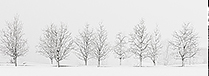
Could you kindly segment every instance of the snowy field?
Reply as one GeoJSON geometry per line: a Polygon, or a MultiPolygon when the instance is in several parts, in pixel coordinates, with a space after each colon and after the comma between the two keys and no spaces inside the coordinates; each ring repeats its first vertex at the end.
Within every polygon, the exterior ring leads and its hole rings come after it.
{"type": "Polygon", "coordinates": [[[208,76],[208,69],[207,64],[201,65],[189,65],[185,67],[168,66],[164,66],[146,67],[136,67],[124,66],[106,67],[87,66],[83,66],[75,67],[76,66],[70,67],[70,66],[58,68],[56,67],[52,67],[52,65],[48,65],[42,64],[44,65],[32,66],[20,66],[16,67],[12,66],[0,66],[0,76],[208,76]]]}

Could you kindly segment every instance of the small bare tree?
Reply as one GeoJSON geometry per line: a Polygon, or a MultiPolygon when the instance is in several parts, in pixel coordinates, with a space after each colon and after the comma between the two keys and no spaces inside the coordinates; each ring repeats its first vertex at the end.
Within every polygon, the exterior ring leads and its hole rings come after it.
{"type": "Polygon", "coordinates": [[[96,34],[96,38],[94,42],[95,46],[94,55],[98,62],[98,67],[100,67],[101,61],[106,59],[109,52],[110,52],[110,48],[107,43],[107,33],[105,29],[104,30],[104,26],[101,22],[99,25],[99,29],[98,29],[96,34]]]}
{"type": "Polygon", "coordinates": [[[122,64],[122,60],[123,60],[130,57],[130,53],[127,48],[127,46],[126,48],[127,42],[125,40],[127,37],[123,35],[121,34],[123,33],[118,33],[116,37],[116,41],[117,39],[116,44],[114,48],[114,52],[116,55],[116,59],[117,57],[120,61],[120,66],[122,64]]]}
{"type": "Polygon", "coordinates": [[[79,33],[79,37],[75,39],[77,40],[75,42],[78,48],[77,47],[76,53],[77,57],[85,62],[85,65],[87,65],[88,60],[94,57],[92,55],[93,51],[94,47],[93,49],[94,45],[94,38],[95,40],[93,30],[90,30],[89,28],[89,24],[87,24],[84,29],[84,31],[79,33]]]}
{"type": "Polygon", "coordinates": [[[149,38],[148,33],[146,33],[146,28],[144,24],[144,20],[141,20],[139,24],[136,25],[134,29],[134,33],[132,34],[130,34],[130,48],[131,52],[135,55],[136,58],[139,58],[140,62],[139,66],[142,67],[142,58],[143,60],[146,56],[147,58],[147,52],[148,48],[147,48],[149,44],[150,40],[150,36],[149,38]]]}
{"type": "Polygon", "coordinates": [[[60,66],[60,61],[64,59],[69,56],[70,51],[73,49],[74,49],[72,37],[71,39],[71,33],[69,33],[68,29],[67,31],[67,26],[63,24],[60,25],[62,26],[55,31],[53,33],[55,37],[54,40],[55,44],[54,51],[54,57],[57,62],[59,68],[60,66]]]}
{"type": "Polygon", "coordinates": [[[70,52],[73,48],[73,41],[70,35],[72,34],[67,30],[67,26],[63,24],[62,23],[60,28],[58,28],[53,24],[46,30],[44,35],[46,36],[48,36],[42,39],[41,40],[40,46],[39,46],[41,50],[40,49],[40,54],[41,52],[44,56],[48,57],[52,57],[56,60],[58,68],[59,66],[60,68],[60,61],[64,59],[68,56],[70,52]]]}
{"type": "Polygon", "coordinates": [[[50,63],[53,64],[54,54],[54,49],[52,48],[56,47],[53,45],[55,45],[53,41],[54,41],[54,37],[55,37],[53,33],[55,30],[56,32],[56,28],[54,24],[51,24],[50,27],[46,28],[48,29],[42,30],[44,31],[43,35],[44,36],[40,38],[40,42],[38,46],[37,46],[39,49],[37,52],[46,57],[50,59],[50,63]]]}
{"type": "Polygon", "coordinates": [[[175,32],[173,35],[174,38],[173,41],[168,42],[171,44],[171,45],[173,49],[174,50],[178,51],[176,53],[178,58],[180,58],[182,62],[182,67],[185,66],[185,60],[189,58],[191,58],[195,56],[198,50],[198,37],[196,33],[194,32],[193,28],[189,27],[190,23],[184,23],[183,28],[183,29],[178,32],[175,32]]]}
{"type": "Polygon", "coordinates": [[[165,66],[169,65],[170,57],[170,51],[169,53],[170,49],[170,45],[168,44],[166,47],[166,49],[164,53],[164,56],[163,61],[164,59],[164,64],[165,66]]]}
{"type": "Polygon", "coordinates": [[[156,65],[156,61],[159,54],[159,50],[160,51],[162,47],[160,39],[161,37],[160,33],[158,29],[159,28],[156,28],[153,35],[151,37],[150,45],[148,53],[148,57],[152,60],[153,64],[156,65]]]}
{"type": "Polygon", "coordinates": [[[19,65],[17,63],[17,58],[21,56],[24,56],[27,51],[28,51],[27,40],[23,38],[24,35],[22,26],[23,24],[19,19],[19,18],[17,15],[15,18],[14,16],[14,21],[11,22],[7,22],[7,27],[4,31],[3,29],[2,32],[3,36],[1,36],[1,50],[4,54],[9,56],[13,58],[15,65],[15,66],[19,65]]]}

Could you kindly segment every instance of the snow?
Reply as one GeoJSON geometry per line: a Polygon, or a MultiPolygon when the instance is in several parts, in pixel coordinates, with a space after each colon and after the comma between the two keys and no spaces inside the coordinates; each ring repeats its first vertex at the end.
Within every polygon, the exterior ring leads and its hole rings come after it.
{"type": "Polygon", "coordinates": [[[87,66],[83,66],[75,67],[77,66],[67,67],[61,67],[59,68],[50,66],[46,64],[41,64],[43,65],[37,64],[40,66],[20,66],[16,67],[12,66],[0,66],[0,76],[85,76],[83,75],[90,76],[130,76],[208,76],[208,71],[207,64],[190,65],[185,67],[167,66],[159,66],[141,67],[123,66],[105,67],[87,66]]]}

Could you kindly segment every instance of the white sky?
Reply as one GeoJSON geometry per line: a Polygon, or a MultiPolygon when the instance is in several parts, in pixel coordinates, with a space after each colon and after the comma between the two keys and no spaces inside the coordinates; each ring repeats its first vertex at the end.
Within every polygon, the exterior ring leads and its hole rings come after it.
{"type": "Polygon", "coordinates": [[[5,26],[5,21],[11,21],[16,14],[20,14],[20,20],[24,23],[23,28],[25,33],[25,37],[28,39],[29,49],[28,57],[31,58],[35,57],[39,58],[40,55],[34,54],[36,50],[35,47],[38,43],[40,37],[42,33],[42,29],[46,28],[46,26],[52,23],[59,24],[62,22],[67,24],[70,31],[73,37],[77,36],[79,30],[82,30],[85,24],[88,23],[90,24],[90,27],[95,28],[94,29],[98,27],[98,23],[102,21],[104,24],[108,32],[108,38],[110,43],[113,44],[115,39],[116,34],[121,31],[127,35],[133,31],[133,27],[138,23],[141,18],[145,19],[145,24],[147,27],[147,31],[151,34],[157,23],[162,35],[162,40],[167,40],[171,39],[174,31],[179,30],[184,22],[191,22],[196,31],[199,35],[200,47],[204,47],[207,48],[208,41],[207,34],[207,9],[206,5],[208,0],[0,0],[0,29],[3,29],[5,26]]]}

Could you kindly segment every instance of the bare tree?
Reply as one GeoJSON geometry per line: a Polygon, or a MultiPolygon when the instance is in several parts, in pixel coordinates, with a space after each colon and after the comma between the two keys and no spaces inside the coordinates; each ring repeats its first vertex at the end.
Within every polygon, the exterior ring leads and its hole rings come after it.
{"type": "Polygon", "coordinates": [[[95,46],[94,55],[98,62],[98,67],[100,67],[101,61],[106,59],[108,54],[110,51],[110,49],[107,43],[107,33],[105,29],[104,30],[104,26],[101,22],[99,25],[99,29],[98,29],[96,34],[96,38],[94,42],[95,46]]]}
{"type": "Polygon", "coordinates": [[[77,40],[75,42],[78,48],[76,51],[76,54],[78,58],[84,61],[85,65],[87,65],[89,59],[93,58],[92,53],[93,53],[94,39],[95,39],[94,36],[93,30],[90,30],[89,28],[89,24],[87,24],[84,29],[82,33],[81,31],[79,34],[79,37],[75,39],[77,40]]]}
{"type": "Polygon", "coordinates": [[[164,53],[164,59],[163,57],[164,63],[164,64],[166,67],[169,63],[170,59],[170,52],[169,54],[170,49],[170,45],[168,44],[166,47],[166,49],[164,53]]]}
{"type": "Polygon", "coordinates": [[[55,37],[53,33],[55,30],[56,32],[56,28],[54,24],[51,24],[50,27],[46,28],[48,29],[42,30],[44,31],[43,35],[44,36],[40,38],[40,42],[38,46],[37,46],[39,49],[37,52],[46,57],[50,59],[50,63],[53,64],[54,54],[54,49],[52,48],[56,47],[53,45],[55,45],[53,41],[54,41],[55,37]]]}
{"type": "Polygon", "coordinates": [[[54,57],[57,62],[59,68],[60,66],[60,61],[64,59],[68,56],[69,56],[70,51],[73,49],[74,49],[72,37],[71,39],[71,33],[69,33],[68,29],[67,31],[67,26],[63,24],[62,23],[60,28],[58,28],[58,30],[53,32],[53,33],[55,37],[54,43],[55,41],[55,46],[54,51],[55,49],[54,56],[54,57]]]}
{"type": "Polygon", "coordinates": [[[175,32],[173,35],[174,38],[173,41],[168,42],[171,44],[171,45],[174,51],[175,49],[176,51],[177,57],[179,57],[181,59],[182,63],[182,67],[185,66],[185,60],[189,58],[191,58],[195,56],[198,50],[198,37],[196,33],[195,34],[193,28],[189,27],[190,23],[184,23],[183,28],[183,29],[178,32],[175,32]]]}
{"type": "Polygon", "coordinates": [[[160,49],[161,51],[162,45],[160,40],[161,36],[160,33],[158,29],[159,28],[156,28],[153,35],[151,37],[150,45],[148,53],[148,57],[152,60],[153,64],[156,65],[156,61],[159,54],[160,49]]]}
{"type": "Polygon", "coordinates": [[[147,50],[148,50],[147,48],[150,41],[150,37],[149,37],[147,32],[146,34],[146,28],[144,24],[144,20],[141,20],[139,24],[136,25],[134,29],[134,33],[130,35],[130,48],[131,52],[135,55],[136,58],[139,58],[140,62],[139,66],[142,67],[142,58],[143,60],[146,56],[147,58],[147,50]]]}
{"type": "Polygon", "coordinates": [[[60,28],[57,28],[53,23],[46,31],[45,29],[45,33],[44,35],[48,37],[41,39],[40,47],[41,45],[40,49],[42,49],[40,53],[44,53],[42,54],[48,57],[54,57],[55,61],[56,60],[58,68],[59,66],[60,68],[60,61],[64,59],[68,56],[69,56],[70,51],[73,49],[73,41],[70,35],[72,34],[67,30],[67,26],[63,24],[62,23],[60,28]]]}
{"type": "Polygon", "coordinates": [[[127,37],[123,35],[121,34],[123,33],[118,33],[116,37],[116,41],[117,39],[116,44],[114,48],[114,52],[116,55],[116,59],[117,57],[120,61],[120,66],[122,62],[122,60],[123,60],[130,57],[130,51],[128,51],[127,46],[126,48],[127,42],[125,40],[127,37]]]}
{"type": "Polygon", "coordinates": [[[8,22],[6,23],[7,27],[4,31],[3,29],[2,32],[3,36],[1,36],[1,50],[4,54],[9,56],[13,58],[15,65],[15,66],[19,65],[17,63],[17,58],[21,56],[24,56],[28,50],[27,41],[27,40],[23,38],[24,35],[22,25],[24,24],[19,20],[19,16],[15,16],[17,17],[14,17],[14,21],[10,22],[8,22]]]}

